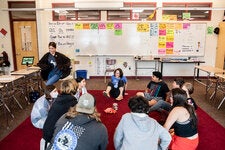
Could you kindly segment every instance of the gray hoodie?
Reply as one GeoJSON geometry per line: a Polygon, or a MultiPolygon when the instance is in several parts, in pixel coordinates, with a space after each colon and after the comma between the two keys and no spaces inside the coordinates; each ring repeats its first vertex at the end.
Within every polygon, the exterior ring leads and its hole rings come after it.
{"type": "Polygon", "coordinates": [[[146,114],[142,113],[127,113],[122,116],[122,117],[116,129],[114,136],[114,145],[116,150],[166,150],[171,141],[171,137],[167,130],[160,125],[157,121],[151,118],[146,114]]]}

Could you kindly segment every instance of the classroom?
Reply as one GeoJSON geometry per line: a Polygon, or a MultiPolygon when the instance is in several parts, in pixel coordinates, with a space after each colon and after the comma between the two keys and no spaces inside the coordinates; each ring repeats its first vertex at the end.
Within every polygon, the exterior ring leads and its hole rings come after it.
{"type": "MultiPolygon", "coordinates": [[[[120,120],[113,121],[113,114],[105,114],[105,108],[110,107],[116,102],[119,109],[117,115],[121,118],[124,113],[128,111],[128,108],[123,108],[126,105],[129,98],[139,92],[144,91],[154,72],[161,72],[163,79],[171,90],[173,80],[177,78],[183,78],[184,80],[193,84],[195,90],[193,96],[201,110],[197,110],[197,114],[201,117],[205,115],[209,117],[211,121],[217,125],[220,133],[216,139],[225,134],[225,123],[224,119],[225,107],[225,88],[224,84],[225,78],[225,46],[224,42],[225,32],[225,1],[221,0],[117,0],[110,1],[106,0],[12,0],[1,0],[0,9],[0,14],[1,18],[0,25],[0,85],[4,87],[8,86],[4,80],[16,80],[20,76],[24,80],[18,83],[17,91],[13,82],[12,87],[13,94],[8,94],[6,100],[2,95],[0,106],[5,113],[0,113],[0,119],[2,123],[0,125],[0,149],[4,147],[4,140],[10,140],[10,132],[16,130],[24,124],[29,124],[29,117],[34,104],[29,102],[31,92],[36,91],[42,96],[44,93],[44,83],[48,89],[48,82],[43,82],[43,76],[37,68],[45,54],[49,52],[50,42],[56,43],[56,51],[64,55],[69,58],[71,71],[68,77],[74,79],[82,75],[86,80],[87,91],[103,101],[107,100],[107,96],[104,92],[116,68],[121,68],[127,79],[128,85],[126,94],[120,103],[114,100],[104,103],[102,107],[97,103],[97,108],[103,109],[98,111],[102,114],[102,122],[106,124],[108,130],[109,138],[108,150],[115,149],[112,142],[115,128],[120,120]],[[4,99],[7,105],[16,105],[8,107],[10,111],[7,115],[7,107],[5,111],[4,99]],[[10,64],[5,66],[4,60],[6,56],[10,64]],[[112,129],[108,129],[111,124],[107,122],[109,118],[112,121],[112,129]],[[27,89],[21,90],[23,81],[27,89]],[[21,72],[21,70],[26,70],[26,74],[21,72]],[[24,98],[18,95],[19,92],[24,98]],[[125,110],[120,110],[120,107],[125,110]]],[[[205,144],[209,139],[203,139],[197,149],[211,148],[209,143],[206,147],[205,144]]],[[[40,140],[33,145],[39,148],[39,143],[42,136],[41,131],[33,129],[38,135],[35,140],[40,140]]],[[[218,147],[214,148],[219,150],[225,146],[223,139],[217,143],[218,147]]],[[[57,90],[64,80],[60,78],[56,85],[57,90]]],[[[203,120],[204,119],[200,118],[201,126],[203,120]]],[[[204,127],[201,132],[207,131],[204,127]]],[[[25,145],[20,145],[21,150],[25,145]]],[[[66,64],[67,59],[65,59],[63,63],[66,64]]]]}

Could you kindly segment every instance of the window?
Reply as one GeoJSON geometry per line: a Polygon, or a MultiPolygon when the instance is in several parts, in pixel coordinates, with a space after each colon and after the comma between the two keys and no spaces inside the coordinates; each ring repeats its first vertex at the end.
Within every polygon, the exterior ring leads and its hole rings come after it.
{"type": "Polygon", "coordinates": [[[177,20],[182,20],[199,21],[207,21],[211,20],[211,10],[207,10],[207,8],[211,8],[212,7],[212,3],[163,3],[163,15],[175,15],[177,18],[177,20]],[[185,13],[188,14],[190,14],[187,19],[183,19],[185,13]],[[187,8],[186,10],[184,9],[187,8]]]}
{"type": "Polygon", "coordinates": [[[107,20],[119,20],[128,21],[132,20],[133,21],[137,21],[156,20],[155,13],[154,9],[156,8],[156,3],[142,3],[135,2],[131,3],[124,3],[124,7],[119,10],[108,10],[107,13],[107,20]]]}
{"type": "Polygon", "coordinates": [[[100,12],[99,10],[75,10],[74,5],[74,3],[53,3],[52,6],[52,8],[56,8],[56,10],[53,11],[53,20],[56,21],[99,21],[101,17],[100,12]],[[57,9],[58,7],[59,9],[58,11],[57,9]]]}
{"type": "Polygon", "coordinates": [[[9,2],[9,8],[12,9],[29,9],[29,8],[32,10],[28,11],[23,11],[25,10],[17,11],[19,10],[15,11],[10,11],[10,15],[12,20],[36,20],[35,2],[9,2]],[[32,9],[33,7],[33,11],[32,9]]]}
{"type": "Polygon", "coordinates": [[[77,11],[77,16],[78,16],[77,20],[82,21],[88,21],[86,20],[91,21],[99,21],[101,18],[101,14],[100,16],[101,12],[98,10],[79,10],[81,11],[77,11]]]}

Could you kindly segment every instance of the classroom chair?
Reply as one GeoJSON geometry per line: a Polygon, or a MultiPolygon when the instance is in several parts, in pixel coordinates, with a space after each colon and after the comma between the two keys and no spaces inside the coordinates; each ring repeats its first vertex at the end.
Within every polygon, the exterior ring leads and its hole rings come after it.
{"type": "Polygon", "coordinates": [[[104,76],[104,83],[106,83],[106,73],[113,72],[114,72],[115,69],[116,59],[107,58],[106,61],[106,66],[104,76]]]}

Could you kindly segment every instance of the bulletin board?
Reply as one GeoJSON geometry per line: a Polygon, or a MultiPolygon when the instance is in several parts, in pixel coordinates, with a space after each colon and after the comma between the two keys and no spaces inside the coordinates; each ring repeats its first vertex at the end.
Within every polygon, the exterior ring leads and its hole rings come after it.
{"type": "Polygon", "coordinates": [[[206,31],[206,23],[162,23],[164,22],[142,23],[87,23],[65,22],[49,22],[49,40],[57,42],[58,49],[72,51],[77,55],[134,55],[143,56],[147,55],[162,56],[204,56],[205,47],[206,31]]]}

